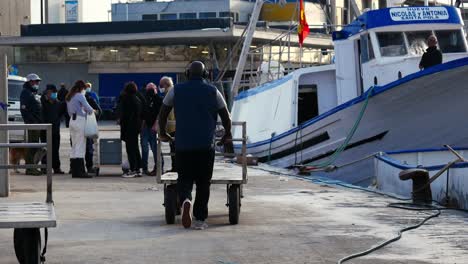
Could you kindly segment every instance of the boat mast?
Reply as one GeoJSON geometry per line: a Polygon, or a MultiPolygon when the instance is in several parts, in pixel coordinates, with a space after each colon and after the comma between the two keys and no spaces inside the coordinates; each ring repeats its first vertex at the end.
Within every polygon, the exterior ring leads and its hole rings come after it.
{"type": "Polygon", "coordinates": [[[245,39],[240,56],[237,68],[235,74],[232,86],[232,98],[236,97],[238,93],[242,76],[244,71],[245,66],[249,52],[253,37],[262,7],[265,1],[263,0],[257,0],[255,4],[253,12],[252,12],[245,39]]]}

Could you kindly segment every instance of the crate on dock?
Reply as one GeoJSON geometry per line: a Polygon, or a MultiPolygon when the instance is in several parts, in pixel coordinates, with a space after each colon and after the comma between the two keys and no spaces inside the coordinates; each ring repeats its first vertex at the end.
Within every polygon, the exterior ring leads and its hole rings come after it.
{"type": "Polygon", "coordinates": [[[103,165],[121,165],[122,163],[122,143],[120,139],[116,138],[107,138],[105,139],[100,139],[100,164],[103,165]]]}

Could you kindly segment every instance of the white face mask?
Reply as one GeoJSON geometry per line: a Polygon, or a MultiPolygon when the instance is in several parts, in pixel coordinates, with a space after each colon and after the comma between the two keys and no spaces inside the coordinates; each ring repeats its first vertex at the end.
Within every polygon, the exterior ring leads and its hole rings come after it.
{"type": "Polygon", "coordinates": [[[161,93],[165,93],[166,88],[165,90],[165,88],[160,88],[161,93]]]}
{"type": "Polygon", "coordinates": [[[84,91],[81,91],[81,94],[85,95],[86,94],[86,90],[82,90],[84,91]]]}

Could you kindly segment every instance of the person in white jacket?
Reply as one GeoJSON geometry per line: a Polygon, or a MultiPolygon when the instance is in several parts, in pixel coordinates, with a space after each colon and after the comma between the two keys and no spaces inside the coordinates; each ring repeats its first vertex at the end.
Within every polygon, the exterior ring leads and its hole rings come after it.
{"type": "Polygon", "coordinates": [[[94,114],[94,110],[88,103],[85,97],[86,87],[85,82],[80,80],[75,83],[66,97],[67,107],[68,112],[71,118],[69,127],[70,129],[70,135],[72,146],[70,156],[72,178],[89,178],[89,177],[85,170],[85,165],[84,161],[86,149],[85,127],[87,115],[94,114]]]}

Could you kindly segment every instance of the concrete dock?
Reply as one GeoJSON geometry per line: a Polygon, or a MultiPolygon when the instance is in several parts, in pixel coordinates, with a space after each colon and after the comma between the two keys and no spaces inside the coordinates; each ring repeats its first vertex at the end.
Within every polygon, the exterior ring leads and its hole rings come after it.
{"type": "MultiPolygon", "coordinates": [[[[398,230],[421,220],[431,212],[418,212],[389,208],[388,204],[396,200],[372,193],[335,186],[328,186],[252,168],[249,168],[249,183],[245,186],[239,225],[229,225],[225,186],[217,185],[212,187],[210,206],[209,228],[202,231],[182,229],[181,225],[166,225],[164,219],[163,186],[157,185],[154,177],[127,179],[105,176],[92,179],[73,179],[68,175],[54,177],[54,197],[58,219],[58,228],[49,230],[49,245],[46,263],[80,264],[85,263],[205,263],[212,264],[277,263],[335,263],[344,256],[367,249],[395,235],[398,230]]],[[[368,264],[391,263],[468,263],[468,213],[444,210],[440,216],[430,220],[421,228],[404,233],[402,239],[365,257],[347,262],[368,264]]],[[[19,175],[11,175],[12,189],[11,197],[0,201],[43,201],[45,197],[45,176],[38,177],[19,175]]],[[[0,230],[0,264],[17,263],[12,242],[12,230],[0,230]]],[[[217,163],[216,173],[240,173],[240,167],[227,163],[217,163]]],[[[63,170],[68,169],[67,148],[63,147],[63,170]]],[[[68,146],[65,135],[62,139],[63,146],[68,146]]]]}

